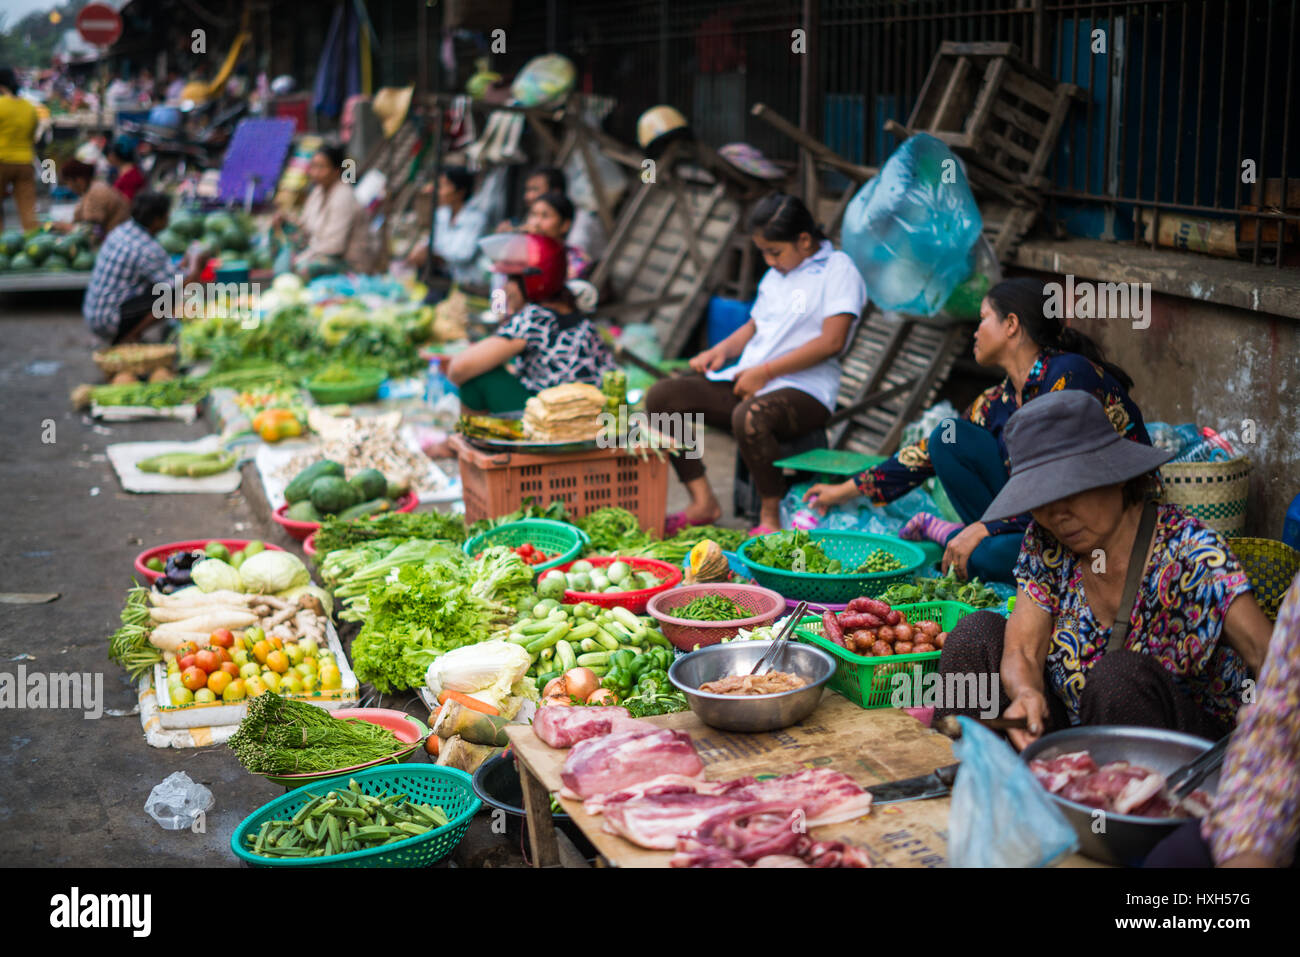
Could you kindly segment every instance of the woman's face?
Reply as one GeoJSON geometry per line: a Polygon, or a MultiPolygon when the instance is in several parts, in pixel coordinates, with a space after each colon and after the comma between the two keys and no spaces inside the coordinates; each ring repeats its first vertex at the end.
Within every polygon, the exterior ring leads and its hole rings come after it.
{"type": "Polygon", "coordinates": [[[522,283],[517,277],[511,277],[505,285],[507,316],[513,316],[523,309],[526,304],[526,300],[523,289],[522,283]]]}
{"type": "Polygon", "coordinates": [[[1122,484],[1115,484],[1078,493],[1032,510],[1031,515],[1038,524],[1045,528],[1070,551],[1085,558],[1092,556],[1094,550],[1110,539],[1124,514],[1122,484]]]}
{"type": "Polygon", "coordinates": [[[562,241],[567,235],[571,225],[570,221],[561,217],[560,213],[546,202],[536,201],[530,208],[525,227],[526,232],[562,241]]]}
{"type": "Polygon", "coordinates": [[[326,186],[339,178],[338,171],[323,153],[316,153],[311,158],[308,168],[308,176],[315,185],[326,186]]]}
{"type": "Polygon", "coordinates": [[[463,201],[463,196],[457,188],[448,177],[441,174],[438,181],[437,199],[439,206],[451,206],[458,202],[463,201]]]}
{"type": "Polygon", "coordinates": [[[760,232],[754,232],[752,239],[768,267],[775,269],[782,274],[787,274],[798,266],[815,251],[816,245],[809,233],[801,233],[794,242],[780,241],[766,239],[760,232]]]}
{"type": "Polygon", "coordinates": [[[980,321],[975,332],[974,341],[974,357],[979,364],[987,366],[997,365],[999,359],[1009,351],[1011,337],[1019,328],[1019,321],[1013,312],[1005,318],[1000,316],[989,299],[985,297],[980,306],[980,321]]]}
{"type": "Polygon", "coordinates": [[[526,206],[531,208],[537,199],[549,191],[549,184],[547,178],[542,175],[534,175],[526,178],[524,192],[524,201],[526,206]]]}

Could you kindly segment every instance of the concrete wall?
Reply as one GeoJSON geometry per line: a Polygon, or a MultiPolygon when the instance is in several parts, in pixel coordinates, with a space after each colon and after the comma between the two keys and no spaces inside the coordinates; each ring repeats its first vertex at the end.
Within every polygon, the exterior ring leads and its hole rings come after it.
{"type": "MultiPolygon", "coordinates": [[[[1233,430],[1242,436],[1244,420],[1255,422],[1256,442],[1246,450],[1252,462],[1251,496],[1247,521],[1247,534],[1279,538],[1287,505],[1300,490],[1300,321],[1157,292],[1153,294],[1149,328],[1135,330],[1130,319],[1071,319],[1071,325],[1102,343],[1108,357],[1123,367],[1136,382],[1133,396],[1147,420],[1177,424],[1190,421],[1220,431],[1233,430]]],[[[1062,276],[1043,273],[1045,280],[1064,281],[1062,276]]]]}

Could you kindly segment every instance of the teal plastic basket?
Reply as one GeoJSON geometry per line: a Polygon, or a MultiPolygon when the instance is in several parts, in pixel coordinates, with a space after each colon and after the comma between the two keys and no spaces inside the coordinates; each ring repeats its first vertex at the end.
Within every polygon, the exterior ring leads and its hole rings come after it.
{"type": "Polygon", "coordinates": [[[463,546],[465,553],[472,558],[489,547],[498,545],[512,548],[528,543],[546,552],[558,553],[555,558],[533,567],[537,574],[577,559],[589,544],[590,540],[586,533],[574,526],[564,522],[546,519],[525,519],[501,525],[471,538],[463,546]]]}
{"type": "Polygon", "coordinates": [[[474,791],[471,776],[456,769],[429,764],[402,764],[376,767],[303,786],[263,806],[242,821],[231,836],[231,848],[236,856],[254,866],[289,868],[298,867],[340,868],[427,867],[449,855],[460,842],[482,803],[474,791]],[[441,806],[450,819],[448,824],[399,842],[342,854],[310,858],[271,858],[254,855],[247,847],[247,837],[256,835],[265,821],[289,819],[314,796],[348,788],[349,780],[356,780],[364,793],[379,796],[399,793],[407,795],[413,802],[441,806]]]}
{"type": "Polygon", "coordinates": [[[792,599],[821,603],[844,604],[858,597],[877,597],[895,583],[911,581],[917,572],[926,562],[926,553],[918,546],[894,537],[860,532],[838,531],[811,531],[810,537],[830,559],[838,559],[845,568],[857,568],[874,550],[883,549],[902,562],[903,566],[896,570],[867,574],[845,574],[835,575],[802,573],[774,568],[756,563],[749,558],[749,549],[761,536],[748,539],[736,552],[757,583],[792,599]]]}
{"type": "MultiPolygon", "coordinates": [[[[823,626],[821,617],[802,618],[794,633],[796,640],[815,645],[836,658],[837,670],[828,682],[830,688],[866,710],[893,706],[893,676],[898,673],[909,674],[918,669],[921,676],[938,671],[941,651],[880,657],[857,655],[823,636],[823,626]]],[[[936,621],[945,632],[950,631],[961,618],[977,610],[963,603],[947,601],[892,605],[908,622],[936,621]]]]}

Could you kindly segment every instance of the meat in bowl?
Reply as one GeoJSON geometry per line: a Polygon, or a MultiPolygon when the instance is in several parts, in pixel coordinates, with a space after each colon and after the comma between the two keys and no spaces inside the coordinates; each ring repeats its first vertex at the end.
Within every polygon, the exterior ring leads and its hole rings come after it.
{"type": "Polygon", "coordinates": [[[760,675],[732,675],[702,684],[698,690],[706,693],[730,695],[765,695],[783,693],[804,687],[809,683],[797,675],[784,672],[770,672],[760,675]]]}

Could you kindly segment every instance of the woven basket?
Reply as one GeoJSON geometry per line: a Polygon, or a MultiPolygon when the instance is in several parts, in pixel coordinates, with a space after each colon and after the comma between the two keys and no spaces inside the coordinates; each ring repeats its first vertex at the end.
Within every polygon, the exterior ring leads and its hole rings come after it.
{"type": "Polygon", "coordinates": [[[1242,457],[1226,461],[1204,462],[1168,463],[1159,469],[1164,486],[1163,502],[1177,505],[1196,517],[1203,523],[1226,535],[1238,534],[1245,529],[1251,466],[1249,458],[1242,457]]]}
{"type": "Polygon", "coordinates": [[[174,344],[128,344],[94,352],[93,359],[103,375],[110,379],[124,371],[138,377],[146,377],[158,368],[163,368],[174,371],[176,366],[178,351],[174,344]]]}
{"type": "Polygon", "coordinates": [[[1284,595],[1300,571],[1300,552],[1285,543],[1271,539],[1253,538],[1229,538],[1229,546],[1240,562],[1249,578],[1258,604],[1271,621],[1276,621],[1278,611],[1284,595]]]}

